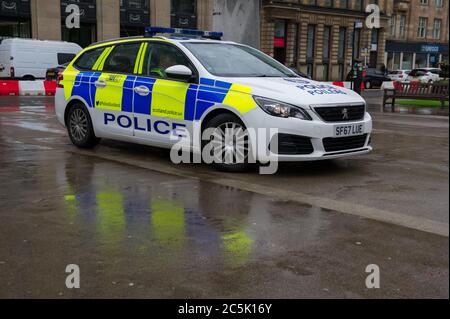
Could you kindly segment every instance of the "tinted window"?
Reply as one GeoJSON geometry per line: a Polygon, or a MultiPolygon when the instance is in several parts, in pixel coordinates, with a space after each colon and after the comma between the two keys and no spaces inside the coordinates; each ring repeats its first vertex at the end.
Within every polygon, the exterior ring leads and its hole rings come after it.
{"type": "Polygon", "coordinates": [[[134,43],[132,44],[125,44],[117,45],[109,55],[104,64],[103,71],[112,72],[133,74],[137,55],[140,48],[141,43],[134,43]]]}
{"type": "Polygon", "coordinates": [[[58,53],[57,55],[58,65],[61,65],[71,61],[77,55],[70,53],[58,53]]]}
{"type": "Polygon", "coordinates": [[[91,70],[97,60],[102,53],[105,48],[98,48],[96,49],[87,51],[76,61],[74,65],[79,69],[87,70],[91,70]]]}
{"type": "Polygon", "coordinates": [[[143,70],[143,74],[149,76],[156,77],[167,78],[165,71],[167,68],[176,65],[183,65],[193,70],[193,68],[188,60],[180,50],[173,46],[160,43],[152,43],[149,47],[144,60],[143,70]]]}

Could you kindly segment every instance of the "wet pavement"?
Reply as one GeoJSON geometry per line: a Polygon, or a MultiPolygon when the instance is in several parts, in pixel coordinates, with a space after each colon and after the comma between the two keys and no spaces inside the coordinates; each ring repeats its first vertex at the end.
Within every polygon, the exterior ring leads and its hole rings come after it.
{"type": "Polygon", "coordinates": [[[448,118],[375,113],[374,153],[356,158],[316,163],[283,164],[276,175],[263,176],[253,172],[242,174],[219,173],[204,165],[172,165],[166,150],[104,140],[94,151],[81,151],[71,145],[64,130],[55,121],[52,99],[43,97],[29,98],[1,97],[0,105],[0,298],[47,298],[91,297],[156,298],[336,298],[413,298],[418,297],[449,298],[448,263],[448,118]],[[81,289],[69,290],[65,286],[67,264],[78,264],[81,271],[81,289]],[[381,275],[381,289],[366,289],[366,269],[368,264],[378,264],[381,275]]]}

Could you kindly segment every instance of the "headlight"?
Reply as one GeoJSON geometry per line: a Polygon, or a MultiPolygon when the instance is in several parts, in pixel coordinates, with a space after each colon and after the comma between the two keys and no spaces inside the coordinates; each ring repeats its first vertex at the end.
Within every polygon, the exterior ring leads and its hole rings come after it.
{"type": "Polygon", "coordinates": [[[274,116],[286,118],[292,117],[304,120],[312,120],[306,111],[298,107],[278,101],[256,96],[253,96],[255,102],[267,113],[274,116]]]}

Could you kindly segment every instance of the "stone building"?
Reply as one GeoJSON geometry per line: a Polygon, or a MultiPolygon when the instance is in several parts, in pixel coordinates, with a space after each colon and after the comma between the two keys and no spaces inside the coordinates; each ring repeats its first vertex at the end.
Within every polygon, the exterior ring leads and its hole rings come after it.
{"type": "Polygon", "coordinates": [[[445,62],[448,64],[449,18],[449,0],[394,0],[394,13],[391,17],[387,43],[386,65],[390,69],[404,69],[408,70],[418,67],[438,67],[441,62],[445,62]]]}
{"type": "Polygon", "coordinates": [[[355,57],[361,59],[370,67],[381,67],[385,62],[385,51],[386,33],[393,8],[392,0],[268,0],[262,0],[261,16],[261,49],[286,65],[294,67],[318,80],[343,80],[350,70],[353,52],[352,47],[355,42],[355,57]],[[380,28],[367,29],[365,22],[367,16],[366,7],[370,4],[377,4],[380,8],[380,28]],[[354,28],[356,22],[362,22],[362,29],[354,28]]]}
{"type": "Polygon", "coordinates": [[[206,29],[210,29],[212,25],[213,0],[0,0],[0,37],[20,37],[53,40],[63,40],[77,42],[84,47],[93,42],[124,36],[140,35],[144,33],[144,27],[150,24],[154,25],[206,29]],[[79,29],[70,29],[66,27],[65,20],[67,16],[66,9],[70,4],[77,4],[80,9],[80,17],[81,23],[79,29]]]}

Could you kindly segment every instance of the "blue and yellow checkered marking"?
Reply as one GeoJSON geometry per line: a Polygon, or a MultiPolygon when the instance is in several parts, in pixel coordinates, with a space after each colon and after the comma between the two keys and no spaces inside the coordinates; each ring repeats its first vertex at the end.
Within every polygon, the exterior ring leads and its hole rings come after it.
{"type": "Polygon", "coordinates": [[[216,104],[224,104],[234,108],[242,114],[257,106],[251,96],[251,88],[222,81],[205,78],[201,78],[199,85],[160,79],[156,79],[131,75],[117,75],[91,71],[89,72],[79,72],[76,76],[71,95],[81,97],[87,101],[89,107],[126,112],[133,112],[137,114],[151,115],[169,118],[183,119],[189,121],[199,120],[208,109],[216,104]],[[122,92],[110,92],[104,89],[97,89],[94,84],[99,79],[106,81],[112,91],[122,87],[122,92]],[[143,86],[148,88],[150,92],[147,96],[142,96],[134,92],[134,87],[143,86]],[[115,84],[116,89],[112,88],[115,84]]]}

